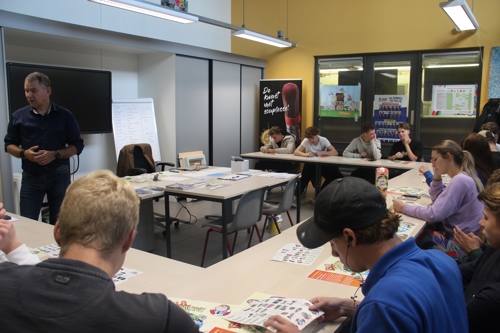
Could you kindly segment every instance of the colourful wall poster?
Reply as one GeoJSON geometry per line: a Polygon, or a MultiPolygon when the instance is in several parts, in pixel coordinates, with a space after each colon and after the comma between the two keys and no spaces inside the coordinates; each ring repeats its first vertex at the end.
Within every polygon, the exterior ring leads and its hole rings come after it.
{"type": "Polygon", "coordinates": [[[321,117],[351,118],[357,118],[361,115],[360,103],[361,86],[336,86],[324,85],[320,87],[320,108],[319,112],[321,117]]]}
{"type": "Polygon", "coordinates": [[[500,98],[500,46],[495,46],[497,47],[492,47],[491,51],[490,64],[489,80],[488,89],[488,98],[500,98]]]}
{"type": "Polygon", "coordinates": [[[374,102],[374,124],[377,138],[383,142],[392,142],[399,141],[397,134],[397,127],[399,124],[407,121],[407,107],[408,99],[407,95],[375,95],[374,102]]]}
{"type": "Polygon", "coordinates": [[[477,107],[477,103],[478,85],[434,85],[432,91],[432,99],[431,106],[432,110],[431,115],[434,116],[475,116],[477,107]]]}
{"type": "Polygon", "coordinates": [[[302,89],[302,79],[285,79],[281,80],[260,80],[260,113],[259,117],[260,145],[266,144],[269,139],[267,132],[268,129],[274,126],[278,126],[287,132],[295,136],[297,145],[301,143],[301,121],[302,89]]]}

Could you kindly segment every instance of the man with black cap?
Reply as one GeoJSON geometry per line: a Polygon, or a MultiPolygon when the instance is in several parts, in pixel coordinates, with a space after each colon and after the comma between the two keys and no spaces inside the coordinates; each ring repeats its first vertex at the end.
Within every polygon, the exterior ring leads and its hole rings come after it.
{"type": "MultiPolygon", "coordinates": [[[[411,237],[404,242],[396,235],[401,217],[397,214],[387,210],[385,200],[375,186],[360,178],[350,177],[335,180],[324,189],[317,198],[313,217],[301,224],[297,230],[297,235],[301,243],[308,248],[315,248],[329,242],[331,246],[333,256],[338,257],[345,266],[354,272],[370,271],[365,283],[361,286],[365,299],[358,303],[355,296],[345,299],[330,297],[317,297],[312,299],[311,310],[322,309],[325,313],[321,320],[332,321],[343,316],[352,318],[351,332],[468,332],[467,316],[460,273],[456,264],[450,257],[440,251],[430,250],[425,251],[418,248],[411,237]]],[[[278,316],[272,316],[264,325],[275,328],[280,333],[299,332],[295,325],[278,316]]]]}

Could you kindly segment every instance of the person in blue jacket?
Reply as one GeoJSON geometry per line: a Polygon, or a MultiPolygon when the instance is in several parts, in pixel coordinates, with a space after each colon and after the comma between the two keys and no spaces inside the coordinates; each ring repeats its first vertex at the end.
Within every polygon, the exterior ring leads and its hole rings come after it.
{"type": "MultiPolygon", "coordinates": [[[[333,321],[343,316],[352,318],[351,332],[424,332],[428,333],[435,332],[468,332],[467,315],[460,271],[454,260],[440,251],[425,251],[418,248],[412,236],[403,242],[396,234],[401,218],[398,214],[387,210],[385,200],[376,187],[364,180],[354,177],[335,180],[324,189],[317,198],[313,217],[299,225],[297,232],[298,240],[307,248],[315,248],[329,242],[331,246],[333,256],[338,257],[345,267],[354,272],[370,271],[366,280],[360,287],[365,297],[361,302],[357,302],[356,293],[350,298],[318,297],[311,299],[312,305],[309,310],[322,310],[325,314],[319,319],[325,321],[333,321]]],[[[272,316],[264,324],[275,329],[279,333],[294,333],[299,332],[296,326],[280,316],[272,316]]]]}

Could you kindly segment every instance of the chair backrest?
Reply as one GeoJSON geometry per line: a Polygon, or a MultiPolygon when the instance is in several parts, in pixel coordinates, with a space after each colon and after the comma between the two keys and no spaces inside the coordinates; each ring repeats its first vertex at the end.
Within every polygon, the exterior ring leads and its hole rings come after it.
{"type": "MultiPolygon", "coordinates": [[[[141,168],[147,170],[147,173],[151,173],[156,171],[155,170],[154,165],[150,165],[152,164],[147,160],[145,156],[148,152],[147,148],[144,152],[142,147],[138,145],[134,146],[133,154],[134,164],[134,168],[141,168]]],[[[152,156],[151,154],[150,160],[152,161],[152,156]]]]}
{"type": "Polygon", "coordinates": [[[241,197],[235,212],[232,223],[228,225],[228,232],[238,231],[250,228],[258,222],[262,217],[263,204],[266,188],[262,188],[253,190],[246,193],[241,197]]]}
{"type": "Polygon", "coordinates": [[[293,202],[293,197],[294,197],[297,180],[299,176],[297,175],[287,183],[287,184],[284,191],[282,200],[281,201],[278,209],[280,212],[284,212],[289,210],[292,206],[293,202]]]}
{"type": "MultiPolygon", "coordinates": [[[[146,143],[140,143],[136,144],[132,144],[126,145],[120,150],[117,166],[117,171],[116,173],[118,177],[122,177],[130,175],[130,170],[136,168],[142,168],[146,170],[146,172],[154,172],[155,166],[154,159],[153,161],[151,146],[146,143]],[[136,161],[136,147],[140,147],[138,148],[141,149],[140,158],[141,161],[136,161]],[[137,163],[141,164],[145,160],[149,166],[145,167],[141,167],[137,166],[137,163]]],[[[133,174],[138,174],[136,170],[133,174]]]]}

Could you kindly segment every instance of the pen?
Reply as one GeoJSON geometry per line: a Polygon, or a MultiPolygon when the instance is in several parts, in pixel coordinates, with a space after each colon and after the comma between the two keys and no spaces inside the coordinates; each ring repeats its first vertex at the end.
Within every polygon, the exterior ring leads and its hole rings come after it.
{"type": "Polygon", "coordinates": [[[175,173],[179,173],[179,171],[171,169],[168,171],[175,173]]]}
{"type": "Polygon", "coordinates": [[[402,196],[406,197],[410,197],[419,199],[420,197],[419,195],[411,194],[403,194],[402,196]]]}

